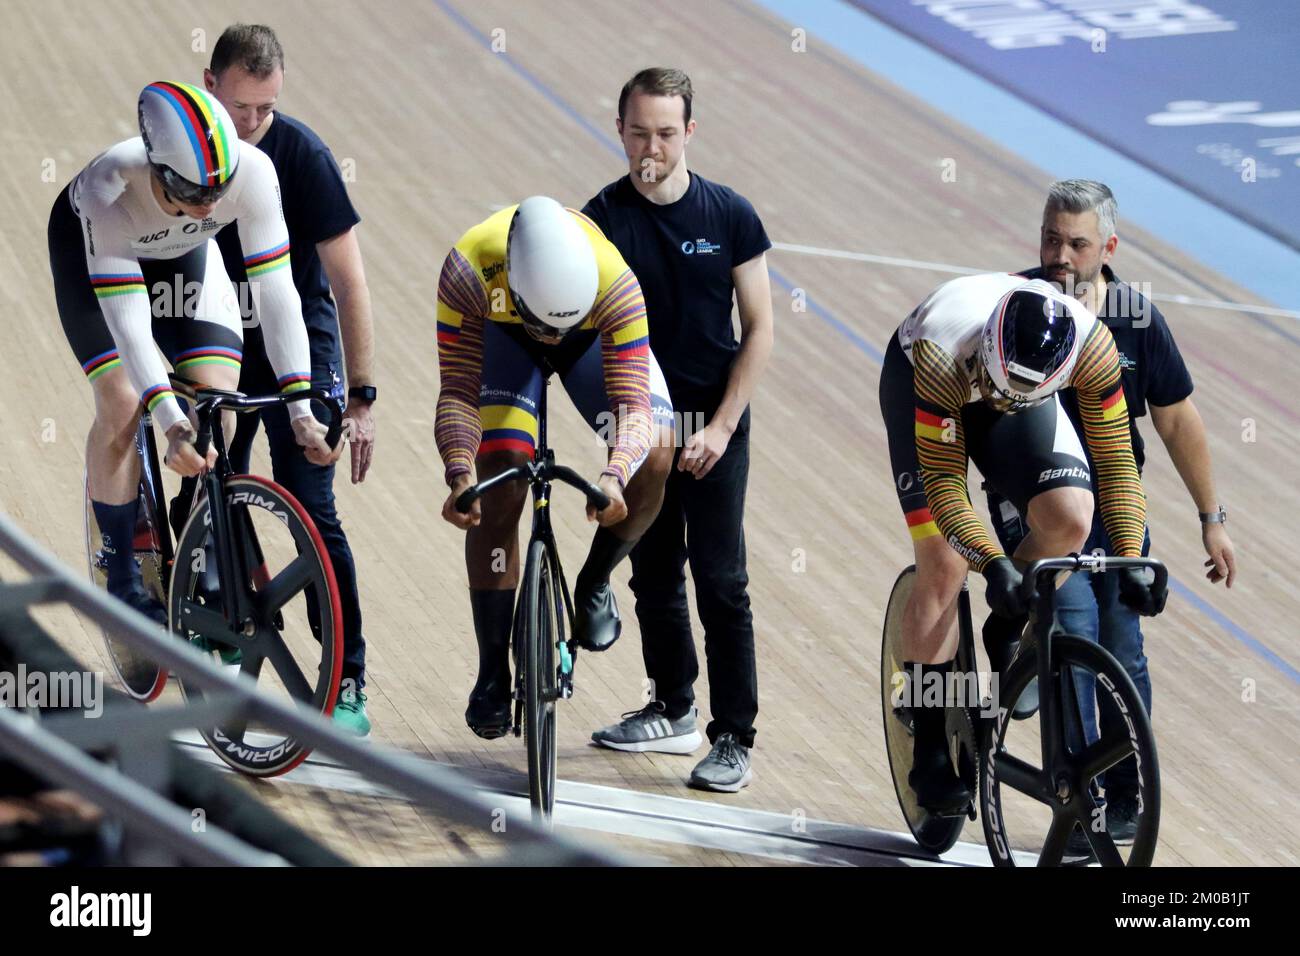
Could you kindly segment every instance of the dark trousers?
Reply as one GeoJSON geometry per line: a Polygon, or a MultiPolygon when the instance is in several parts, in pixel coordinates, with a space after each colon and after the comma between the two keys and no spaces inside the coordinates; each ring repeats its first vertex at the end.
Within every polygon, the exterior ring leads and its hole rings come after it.
{"type": "Polygon", "coordinates": [[[699,673],[686,596],[684,566],[689,558],[700,619],[703,623],[712,715],[706,731],[711,742],[724,732],[734,733],[741,744],[752,747],[758,708],[755,646],[750,607],[743,528],[743,512],[749,465],[747,415],[720,460],[703,480],[676,470],[676,463],[667,481],[661,512],[631,554],[633,574],[630,584],[634,593],[647,675],[653,682],[655,697],[664,704],[666,716],[674,718],[687,714],[694,702],[693,685],[699,673]]]}
{"type": "MultiPolygon", "coordinates": [[[[355,681],[358,691],[364,684],[365,649],[354,559],[335,506],[333,487],[336,466],[318,466],[308,461],[294,436],[286,406],[276,406],[257,413],[239,414],[236,436],[230,443],[229,455],[236,472],[248,471],[253,442],[260,422],[265,424],[271,457],[273,478],[299,500],[314,521],[331,559],[339,591],[342,614],[344,656],[341,679],[355,681]]],[[[318,336],[312,328],[311,341],[313,386],[342,397],[341,357],[336,338],[318,336]]],[[[278,390],[276,379],[259,339],[248,330],[239,389],[251,395],[275,394],[278,390]]]]}

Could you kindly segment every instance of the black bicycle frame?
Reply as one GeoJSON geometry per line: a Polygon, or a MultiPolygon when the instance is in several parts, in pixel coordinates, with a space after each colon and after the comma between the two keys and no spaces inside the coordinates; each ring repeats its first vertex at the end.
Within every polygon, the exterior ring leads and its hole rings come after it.
{"type": "MultiPolygon", "coordinates": [[[[1055,601],[1057,572],[1087,571],[1092,573],[1129,567],[1151,567],[1156,575],[1156,590],[1162,590],[1167,582],[1167,568],[1157,560],[1148,558],[1105,557],[1081,554],[1065,558],[1043,559],[1033,562],[1023,575],[1022,594],[1033,602],[1035,622],[1033,638],[1036,644],[1041,728],[1040,747],[1044,774],[1055,780],[1066,768],[1065,763],[1069,755],[1055,743],[1062,739],[1062,702],[1052,688],[1052,636],[1055,601]],[[1049,766],[1049,756],[1056,760],[1049,766]]],[[[1055,800],[1060,794],[1050,792],[1041,794],[1049,801],[1055,800]]]]}
{"type": "Polygon", "coordinates": [[[256,397],[215,389],[204,389],[189,396],[200,424],[194,448],[201,457],[205,457],[210,442],[217,452],[216,466],[203,474],[202,481],[209,503],[208,515],[218,563],[219,586],[227,624],[231,631],[238,632],[252,615],[251,596],[247,588],[235,587],[235,582],[249,580],[243,551],[235,547],[234,516],[223,490],[225,483],[234,473],[229,462],[220,412],[224,409],[246,412],[302,399],[319,400],[332,414],[325,442],[333,448],[341,431],[341,411],[336,401],[324,390],[314,389],[284,395],[256,397]]]}

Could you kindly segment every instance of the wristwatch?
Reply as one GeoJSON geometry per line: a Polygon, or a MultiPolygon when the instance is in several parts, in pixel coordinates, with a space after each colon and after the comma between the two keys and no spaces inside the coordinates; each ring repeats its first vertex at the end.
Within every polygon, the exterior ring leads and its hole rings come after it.
{"type": "Polygon", "coordinates": [[[377,388],[373,385],[351,386],[348,391],[348,398],[361,400],[367,403],[373,403],[377,397],[377,388]]]}
{"type": "Polygon", "coordinates": [[[1200,523],[1207,524],[1221,524],[1226,522],[1227,515],[1225,510],[1220,506],[1216,512],[1204,513],[1199,513],[1200,523]]]}

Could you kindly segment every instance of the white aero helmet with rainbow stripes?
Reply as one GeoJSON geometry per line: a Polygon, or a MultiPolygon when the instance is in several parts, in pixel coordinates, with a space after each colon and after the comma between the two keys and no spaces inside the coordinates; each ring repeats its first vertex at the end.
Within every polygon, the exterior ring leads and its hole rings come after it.
{"type": "Polygon", "coordinates": [[[150,164],[167,192],[174,199],[190,205],[205,205],[219,200],[229,187],[237,170],[240,146],[236,129],[224,107],[210,93],[189,84],[159,81],[143,88],[138,101],[139,126],[150,164]]]}

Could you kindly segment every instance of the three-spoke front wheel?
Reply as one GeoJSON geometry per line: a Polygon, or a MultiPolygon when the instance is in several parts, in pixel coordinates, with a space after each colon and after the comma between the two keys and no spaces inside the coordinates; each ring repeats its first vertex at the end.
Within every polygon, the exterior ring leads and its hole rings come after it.
{"type": "Polygon", "coordinates": [[[1132,681],[1119,663],[1099,645],[1071,635],[1052,636],[1051,688],[1059,702],[1060,717],[1054,740],[1043,741],[1042,719],[1015,721],[1009,717],[1014,705],[1037,674],[1036,654],[1023,655],[1013,663],[999,689],[998,709],[981,773],[981,816],[994,864],[1013,867],[1018,853],[1037,854],[1040,867],[1094,861],[1106,866],[1149,867],[1154,855],[1159,825],[1159,772],[1155,740],[1146,711],[1132,681]],[[1136,832],[1116,840],[1105,814],[1118,806],[1116,780],[1123,777],[1124,800],[1136,802],[1136,832]],[[1085,723],[1091,724],[1096,713],[1099,738],[1088,744],[1085,723]]]}
{"type": "MultiPolygon", "coordinates": [[[[239,578],[225,592],[242,591],[247,597],[244,615],[233,630],[228,623],[211,529],[210,503],[205,501],[193,511],[177,545],[169,606],[171,630],[210,654],[213,660],[256,679],[260,691],[284,701],[297,700],[326,715],[332,713],[339,689],[342,661],[342,617],[332,565],[316,527],[299,502],[277,484],[255,476],[235,476],[223,484],[231,520],[228,531],[235,550],[239,578]]],[[[217,726],[199,728],[201,734],[223,761],[245,774],[266,777],[284,773],[298,765],[311,752],[304,744],[257,720],[242,716],[224,720],[217,726]]],[[[202,700],[205,692],[192,681],[180,681],[186,699],[202,700]]]]}

